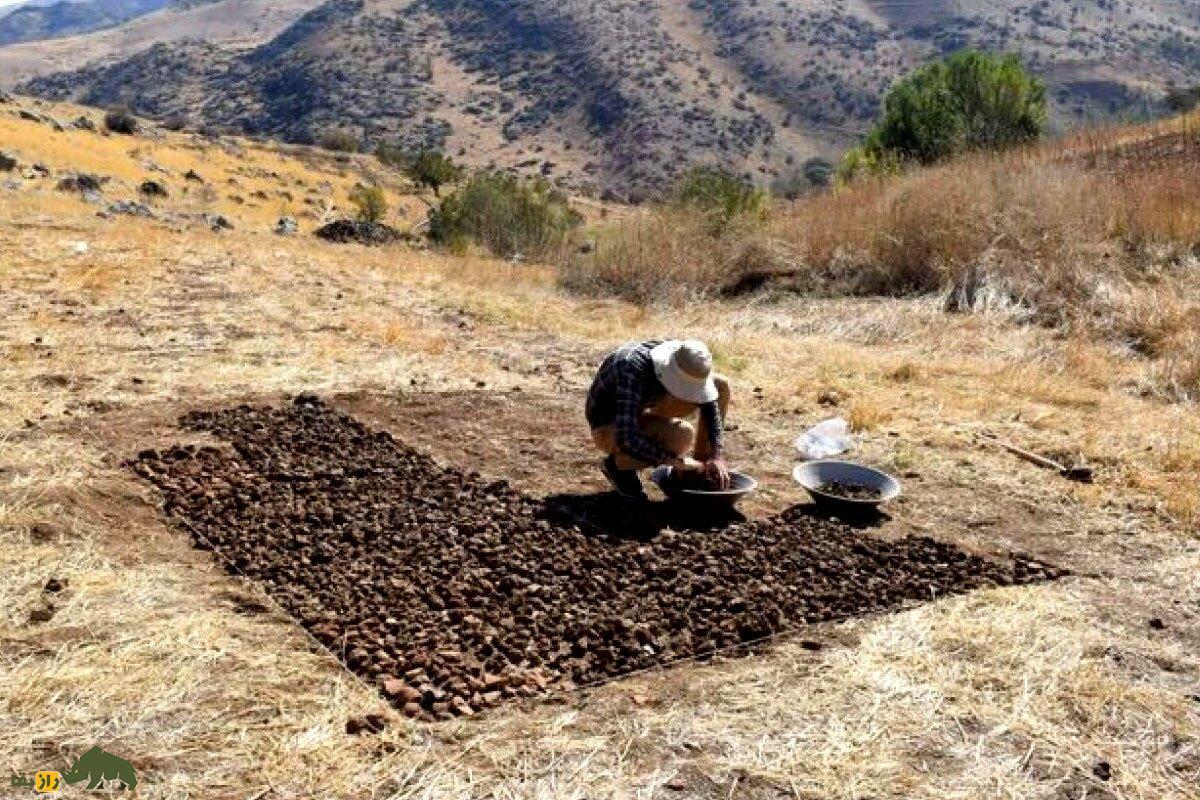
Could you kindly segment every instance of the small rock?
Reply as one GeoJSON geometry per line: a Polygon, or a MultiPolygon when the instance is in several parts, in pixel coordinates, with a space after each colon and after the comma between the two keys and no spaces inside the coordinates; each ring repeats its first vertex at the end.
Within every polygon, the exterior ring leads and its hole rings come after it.
{"type": "Polygon", "coordinates": [[[1167,627],[1162,619],[1156,617],[1148,620],[1147,625],[1154,630],[1163,630],[1167,627]]]}
{"type": "Polygon", "coordinates": [[[205,214],[204,219],[207,225],[214,231],[231,230],[235,227],[224,215],[205,214]]]}
{"type": "Polygon", "coordinates": [[[185,180],[192,182],[204,183],[205,181],[203,177],[193,169],[189,169],[183,176],[185,180]]]}
{"type": "Polygon", "coordinates": [[[81,115],[72,121],[72,127],[78,130],[93,132],[97,131],[97,125],[88,117],[84,115],[81,115]]]}
{"type": "Polygon", "coordinates": [[[30,612],[29,619],[30,624],[40,624],[48,622],[53,619],[56,610],[54,606],[49,604],[44,605],[34,609],[30,612]]]}
{"type": "Polygon", "coordinates": [[[1094,776],[1101,781],[1109,781],[1112,777],[1112,768],[1109,762],[1102,760],[1098,760],[1093,766],[1092,771],[1094,776]]]}
{"type": "Polygon", "coordinates": [[[347,735],[376,734],[383,732],[387,726],[387,718],[380,714],[367,714],[362,716],[352,717],[347,720],[345,727],[347,735]]]}
{"type": "Polygon", "coordinates": [[[289,216],[285,216],[278,219],[274,229],[274,234],[285,236],[295,235],[299,230],[297,222],[294,217],[289,216]]]}
{"type": "Polygon", "coordinates": [[[43,591],[49,593],[57,593],[62,591],[66,587],[67,583],[66,579],[61,579],[54,577],[52,577],[44,584],[43,591]]]}
{"type": "Polygon", "coordinates": [[[16,158],[4,152],[0,151],[0,171],[4,171],[9,172],[14,170],[18,164],[16,158]]]}

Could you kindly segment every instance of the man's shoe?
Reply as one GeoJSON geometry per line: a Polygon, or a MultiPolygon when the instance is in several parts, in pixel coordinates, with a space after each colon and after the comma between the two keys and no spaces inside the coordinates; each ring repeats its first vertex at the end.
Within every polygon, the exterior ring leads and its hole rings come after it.
{"type": "Polygon", "coordinates": [[[631,501],[647,501],[648,499],[636,470],[622,470],[617,468],[615,456],[609,455],[602,464],[601,469],[603,473],[618,494],[624,499],[631,501]]]}

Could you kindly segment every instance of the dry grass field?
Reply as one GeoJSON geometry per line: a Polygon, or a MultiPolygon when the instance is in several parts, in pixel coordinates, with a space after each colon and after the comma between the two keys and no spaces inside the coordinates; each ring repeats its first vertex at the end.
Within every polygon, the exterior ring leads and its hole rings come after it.
{"type": "MultiPolygon", "coordinates": [[[[24,165],[41,162],[54,174],[0,189],[0,753],[12,772],[59,767],[96,743],[138,767],[140,797],[267,798],[1071,798],[1200,798],[1200,420],[1193,405],[1144,390],[1150,362],[1086,331],[1033,325],[1009,307],[946,315],[940,298],[758,296],[655,306],[564,293],[556,269],[405,249],[327,245],[305,234],[371,165],[244,144],[223,147],[171,133],[150,140],[63,132],[18,117],[0,107],[0,143],[24,165]],[[602,490],[581,417],[582,393],[605,350],[626,339],[666,334],[707,338],[735,389],[731,443],[737,462],[763,480],[752,516],[804,501],[789,477],[792,438],[810,424],[840,412],[857,428],[856,458],[901,474],[908,493],[875,535],[928,534],[983,553],[1023,550],[1074,572],[1056,583],[941,599],[884,616],[804,629],[744,656],[676,666],[537,703],[499,708],[474,719],[428,725],[405,720],[269,603],[260,588],[227,576],[161,519],[154,494],[121,464],[143,448],[190,440],[174,423],[181,412],[315,391],[445,462],[472,467],[532,493],[602,490]],[[113,176],[105,196],[135,195],[137,182],[157,174],[173,192],[157,209],[164,219],[97,218],[95,205],[53,189],[58,174],[79,169],[113,176]],[[997,439],[1063,457],[1083,457],[1097,469],[1095,485],[1073,484],[1006,454],[997,439]],[[295,238],[271,234],[275,216],[317,208],[300,204],[309,187],[323,204],[295,238]],[[229,215],[231,232],[177,223],[193,207],[229,215]],[[383,734],[347,736],[346,719],[369,712],[388,717],[383,734]],[[203,202],[181,192],[188,168],[221,190],[203,202]],[[248,202],[229,200],[229,177],[248,202]]],[[[415,220],[421,206],[396,183],[392,195],[403,219],[415,220]]]]}

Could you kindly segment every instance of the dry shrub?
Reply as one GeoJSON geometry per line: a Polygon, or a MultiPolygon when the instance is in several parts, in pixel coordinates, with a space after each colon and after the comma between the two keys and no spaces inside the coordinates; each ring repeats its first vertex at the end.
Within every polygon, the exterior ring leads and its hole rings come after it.
{"type": "Polygon", "coordinates": [[[735,287],[742,290],[771,285],[830,294],[900,295],[944,292],[947,310],[968,311],[1003,308],[1033,322],[1117,341],[1159,363],[1159,389],[1175,397],[1195,396],[1196,342],[1200,334],[1200,278],[1196,266],[1200,246],[1200,114],[1152,126],[1093,130],[1058,142],[996,154],[980,154],[886,178],[870,178],[776,207],[763,224],[738,226],[715,237],[699,215],[668,209],[652,210],[600,227],[594,253],[574,258],[563,270],[567,286],[639,301],[693,297],[735,287]]]}
{"type": "Polygon", "coordinates": [[[615,295],[634,302],[683,301],[717,293],[741,276],[754,270],[775,270],[780,257],[773,246],[760,236],[757,225],[749,220],[733,220],[716,236],[706,216],[687,209],[663,207],[645,210],[613,221],[598,229],[592,251],[575,254],[563,264],[561,278],[566,287],[586,294],[615,295]]]}

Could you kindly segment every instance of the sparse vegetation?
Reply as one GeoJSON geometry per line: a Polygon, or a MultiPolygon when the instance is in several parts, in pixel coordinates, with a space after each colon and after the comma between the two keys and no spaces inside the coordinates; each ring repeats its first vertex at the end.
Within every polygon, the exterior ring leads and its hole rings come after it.
{"type": "Polygon", "coordinates": [[[370,186],[359,184],[353,188],[349,195],[349,199],[356,212],[356,218],[361,222],[372,224],[378,224],[386,217],[388,206],[386,195],[382,188],[375,186],[370,186]]]}
{"type": "Polygon", "coordinates": [[[359,152],[360,146],[358,138],[349,132],[340,130],[333,130],[326,132],[319,137],[318,142],[319,146],[332,152],[353,153],[359,152]]]}
{"type": "Polygon", "coordinates": [[[106,113],[104,119],[105,129],[110,132],[125,135],[132,135],[137,133],[139,129],[139,121],[127,106],[118,106],[109,109],[106,113]]]}
{"type": "Polygon", "coordinates": [[[544,259],[562,250],[571,231],[581,223],[581,218],[570,206],[565,195],[541,180],[528,180],[493,171],[476,172],[458,191],[446,198],[430,213],[430,237],[449,249],[461,249],[470,243],[476,243],[503,257],[520,256],[536,259],[544,259]]]}
{"type": "Polygon", "coordinates": [[[885,97],[882,115],[859,149],[850,151],[840,173],[844,179],[864,170],[888,169],[893,161],[929,164],[972,150],[999,150],[1035,141],[1044,134],[1048,113],[1045,84],[1028,73],[1016,55],[995,56],[977,51],[962,51],[925,66],[895,84],[885,97]]]}

